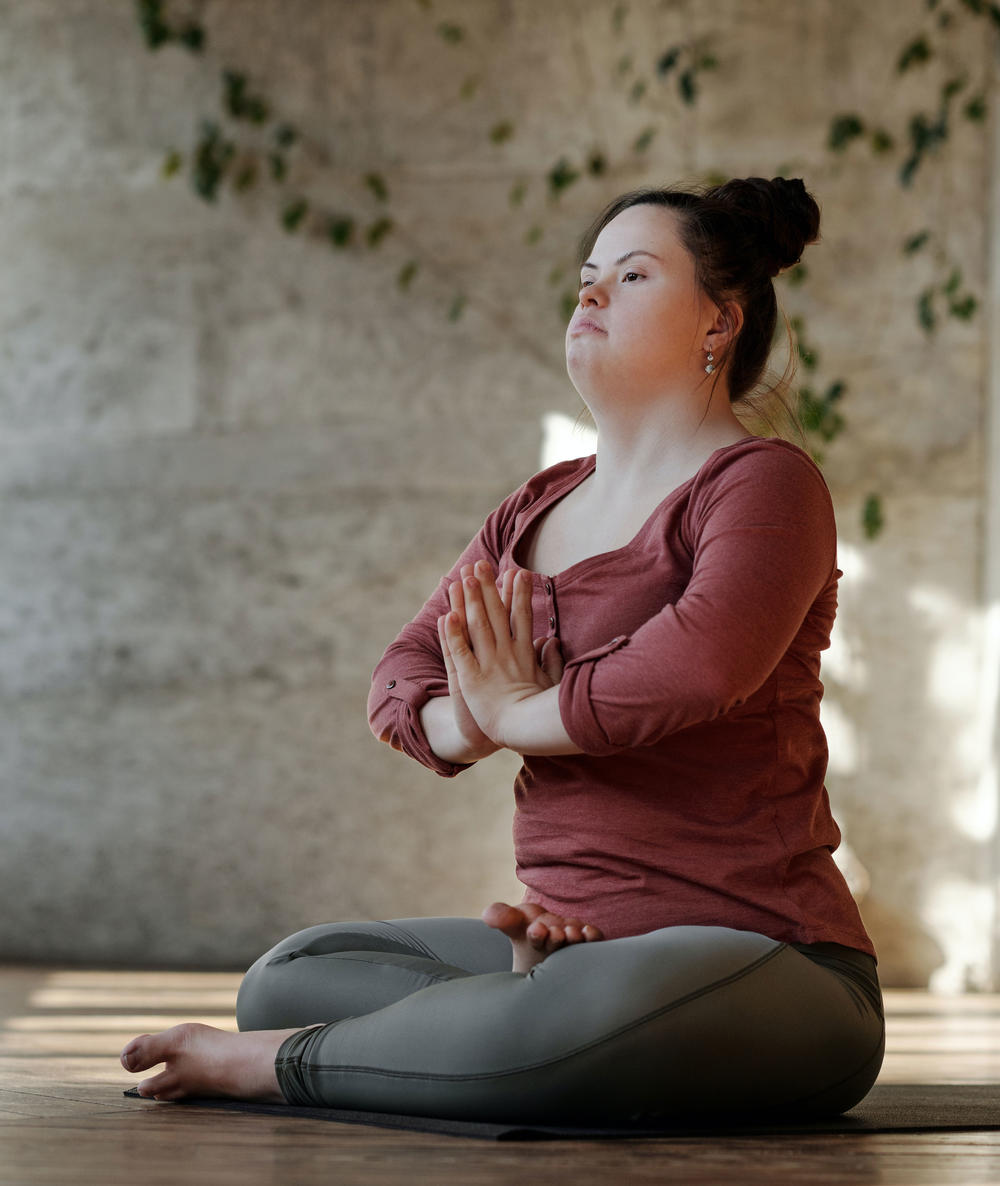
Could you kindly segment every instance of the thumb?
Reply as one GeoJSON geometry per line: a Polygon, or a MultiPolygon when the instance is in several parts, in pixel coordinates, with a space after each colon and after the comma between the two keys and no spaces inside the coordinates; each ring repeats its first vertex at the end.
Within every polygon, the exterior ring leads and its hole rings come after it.
{"type": "Polygon", "coordinates": [[[559,638],[553,637],[545,642],[542,648],[540,660],[542,669],[553,684],[559,683],[563,675],[564,663],[559,638]]]}

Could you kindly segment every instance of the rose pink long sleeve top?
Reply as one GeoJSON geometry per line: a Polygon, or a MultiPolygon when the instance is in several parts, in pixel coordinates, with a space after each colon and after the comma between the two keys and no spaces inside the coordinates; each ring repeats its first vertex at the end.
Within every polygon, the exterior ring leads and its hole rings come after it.
{"type": "MultiPolygon", "coordinates": [[[[552,574],[532,573],[534,637],[558,635],[566,664],[558,695],[563,726],[583,754],[525,757],[515,785],[514,843],[518,877],[526,887],[525,900],[599,926],[608,939],[674,925],[713,925],[756,931],[790,943],[834,942],[875,954],[849,890],[831,855],[841,840],[824,784],[829,751],[820,721],[820,652],[827,648],[836,611],[836,526],[828,487],[810,456],[793,444],[775,438],[750,438],[716,450],[698,472],[663,499],[630,543],[552,574]]],[[[404,627],[375,669],[368,716],[374,735],[446,777],[467,769],[435,756],[420,726],[419,711],[429,698],[449,693],[435,623],[448,608],[447,588],[464,564],[484,558],[499,572],[523,564],[531,534],[548,509],[595,470],[594,456],[558,464],[534,476],[496,508],[418,615],[404,627]]]]}

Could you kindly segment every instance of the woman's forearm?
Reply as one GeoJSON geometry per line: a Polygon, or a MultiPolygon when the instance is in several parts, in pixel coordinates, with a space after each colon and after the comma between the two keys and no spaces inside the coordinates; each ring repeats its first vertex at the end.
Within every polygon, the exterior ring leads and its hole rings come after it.
{"type": "Polygon", "coordinates": [[[420,710],[419,715],[421,724],[429,745],[436,755],[444,761],[459,764],[470,764],[497,751],[501,746],[485,739],[477,745],[473,745],[462,735],[456,723],[450,697],[432,697],[420,710]]]}
{"type": "Polygon", "coordinates": [[[504,746],[522,754],[542,756],[576,754],[585,752],[572,741],[563,724],[559,704],[559,686],[555,685],[547,690],[519,700],[504,707],[498,723],[499,736],[504,746]]]}

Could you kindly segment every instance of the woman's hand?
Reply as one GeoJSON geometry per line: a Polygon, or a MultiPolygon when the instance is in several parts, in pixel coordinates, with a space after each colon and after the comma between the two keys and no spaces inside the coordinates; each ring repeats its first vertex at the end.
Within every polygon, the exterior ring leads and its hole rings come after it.
{"type": "Polygon", "coordinates": [[[504,576],[502,594],[497,592],[493,570],[487,562],[481,560],[470,574],[463,568],[460,581],[454,582],[448,591],[452,610],[439,618],[438,629],[450,690],[456,689],[465,708],[480,731],[496,745],[518,749],[518,739],[508,727],[523,711],[523,702],[554,687],[562,676],[562,662],[557,639],[532,641],[531,580],[524,570],[509,570],[504,576]]]}

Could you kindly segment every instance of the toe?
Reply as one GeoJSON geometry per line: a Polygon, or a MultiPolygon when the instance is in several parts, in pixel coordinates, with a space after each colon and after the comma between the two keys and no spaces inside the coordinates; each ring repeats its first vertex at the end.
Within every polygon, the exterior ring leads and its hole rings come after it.
{"type": "Polygon", "coordinates": [[[484,910],[481,917],[489,926],[502,931],[509,936],[523,932],[526,920],[520,909],[503,902],[495,902],[484,910]]]}
{"type": "Polygon", "coordinates": [[[145,1098],[161,1100],[175,1098],[171,1093],[177,1089],[176,1077],[170,1071],[165,1071],[152,1078],[141,1081],[137,1088],[139,1095],[145,1098]]]}
{"type": "Polygon", "coordinates": [[[165,1060],[166,1054],[162,1048],[165,1044],[162,1040],[163,1034],[152,1035],[146,1034],[133,1039],[124,1049],[121,1056],[122,1065],[128,1070],[134,1072],[145,1070],[165,1060]]]}

